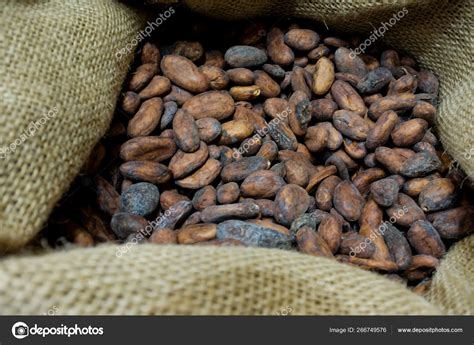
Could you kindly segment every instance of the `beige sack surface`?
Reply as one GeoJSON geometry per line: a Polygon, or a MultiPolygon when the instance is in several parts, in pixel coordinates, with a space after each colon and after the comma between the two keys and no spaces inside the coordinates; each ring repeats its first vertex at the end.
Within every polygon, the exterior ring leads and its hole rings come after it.
{"type": "MultiPolygon", "coordinates": [[[[54,307],[63,314],[275,314],[288,307],[295,314],[474,314],[474,239],[472,235],[451,249],[438,271],[426,299],[416,296],[398,284],[375,274],[327,260],[284,251],[266,249],[138,246],[117,259],[115,246],[71,250],[37,256],[9,257],[0,261],[0,313],[42,314],[54,307]]],[[[0,9],[0,19],[6,39],[0,41],[0,51],[6,58],[0,61],[0,148],[15,141],[31,123],[56,106],[58,113],[0,162],[0,246],[2,250],[21,247],[37,233],[57,200],[66,190],[92,148],[107,128],[130,58],[117,59],[115,53],[137,35],[143,22],[134,10],[111,0],[53,1],[8,1],[0,9]]],[[[473,171],[474,161],[463,153],[473,146],[473,74],[472,9],[467,1],[402,1],[398,2],[348,1],[216,1],[187,0],[193,10],[223,18],[232,18],[271,14],[312,18],[325,22],[332,29],[370,31],[405,5],[410,12],[384,36],[388,42],[416,57],[424,67],[433,70],[441,80],[438,128],[444,145],[468,172],[473,171]]]]}

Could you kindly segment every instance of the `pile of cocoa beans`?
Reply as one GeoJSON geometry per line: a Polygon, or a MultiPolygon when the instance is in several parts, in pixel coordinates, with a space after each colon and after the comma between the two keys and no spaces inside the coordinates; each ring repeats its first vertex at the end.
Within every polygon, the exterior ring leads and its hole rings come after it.
{"type": "Polygon", "coordinates": [[[83,246],[106,241],[166,244],[263,247],[296,250],[305,254],[329,258],[375,271],[405,282],[419,292],[426,291],[432,273],[452,243],[466,236],[474,227],[474,208],[467,188],[461,188],[465,176],[444,152],[432,130],[435,123],[438,81],[434,74],[418,67],[414,59],[387,48],[358,56],[354,51],[360,42],[357,38],[341,39],[292,24],[283,29],[255,24],[243,30],[239,40],[225,49],[208,49],[198,41],[180,41],[161,47],[148,41],[138,51],[135,66],[125,84],[115,118],[107,134],[95,149],[82,174],[89,177],[85,186],[94,191],[94,202],[76,198],[71,218],[61,222],[67,240],[83,246]]]}

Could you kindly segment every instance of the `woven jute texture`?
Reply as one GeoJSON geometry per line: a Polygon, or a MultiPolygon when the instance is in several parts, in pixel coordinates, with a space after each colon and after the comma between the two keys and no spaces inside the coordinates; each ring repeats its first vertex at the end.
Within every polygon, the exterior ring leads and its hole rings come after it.
{"type": "Polygon", "coordinates": [[[143,24],[142,18],[130,8],[111,0],[39,1],[3,0],[0,9],[1,36],[0,43],[0,147],[3,151],[0,160],[0,251],[20,247],[33,237],[41,228],[55,204],[68,187],[98,140],[106,131],[113,113],[117,96],[133,55],[133,50],[128,54],[115,54],[132,40],[143,24]],[[24,134],[31,129],[32,135],[24,134]]]}
{"type": "Polygon", "coordinates": [[[286,310],[294,314],[437,314],[439,310],[420,297],[407,291],[403,286],[375,274],[351,267],[326,259],[316,259],[306,255],[278,250],[240,248],[204,248],[171,246],[137,245],[117,259],[115,246],[105,246],[93,249],[72,250],[39,257],[16,258],[1,262],[0,267],[8,284],[0,298],[0,310],[4,313],[45,313],[55,306],[59,314],[238,314],[251,315],[258,314],[275,315],[286,310]]]}
{"type": "MultiPolygon", "coordinates": [[[[50,311],[61,314],[273,314],[290,312],[294,314],[474,314],[474,237],[470,236],[453,246],[437,271],[431,288],[424,298],[417,296],[398,283],[375,274],[329,260],[286,251],[262,249],[139,245],[117,258],[117,246],[107,245],[89,249],[74,249],[34,256],[11,256],[0,261],[0,314],[44,314],[50,311]]],[[[113,53],[137,34],[139,19],[134,11],[114,2],[89,0],[61,2],[7,2],[0,11],[0,18],[6,39],[0,42],[0,50],[6,58],[0,62],[1,92],[0,141],[3,146],[15,140],[32,120],[41,116],[42,111],[57,106],[58,114],[4,160],[0,161],[0,247],[21,246],[38,231],[54,203],[65,190],[89,152],[107,127],[120,84],[127,71],[128,57],[117,63],[113,53]]],[[[409,13],[384,36],[386,41],[416,57],[423,67],[433,70],[441,79],[440,108],[438,127],[443,143],[467,171],[471,171],[474,164],[463,152],[472,146],[472,80],[472,9],[467,1],[274,1],[208,1],[187,0],[188,5],[195,11],[221,18],[234,19],[273,14],[277,15],[304,17],[326,22],[331,29],[369,31],[406,5],[409,13]]]]}

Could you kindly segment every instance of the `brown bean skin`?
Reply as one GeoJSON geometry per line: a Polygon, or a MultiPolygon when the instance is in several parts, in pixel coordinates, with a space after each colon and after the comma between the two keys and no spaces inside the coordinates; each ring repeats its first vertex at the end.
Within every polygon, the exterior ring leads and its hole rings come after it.
{"type": "Polygon", "coordinates": [[[199,67],[199,69],[205,76],[211,88],[215,90],[221,90],[226,88],[230,80],[229,77],[224,70],[220,68],[215,66],[210,66],[204,65],[199,67]]]}
{"type": "Polygon", "coordinates": [[[255,77],[254,73],[250,70],[246,68],[233,68],[235,69],[230,69],[226,71],[227,74],[231,82],[237,85],[244,86],[248,86],[253,85],[255,81],[255,77]]]}
{"type": "Polygon", "coordinates": [[[148,161],[128,161],[130,162],[123,163],[120,167],[120,171],[123,176],[132,180],[149,182],[155,184],[159,184],[166,183],[170,181],[172,176],[168,168],[164,165],[160,163],[148,161]]]}
{"type": "Polygon", "coordinates": [[[140,105],[141,101],[140,97],[134,92],[129,91],[124,94],[122,102],[122,108],[126,113],[131,114],[135,114],[138,109],[140,105]]]}
{"type": "Polygon", "coordinates": [[[419,152],[412,156],[407,158],[402,164],[399,170],[400,174],[404,176],[411,177],[418,177],[425,176],[437,170],[441,166],[441,162],[437,156],[429,152],[423,151],[425,152],[419,152]]]}
{"type": "Polygon", "coordinates": [[[336,187],[341,181],[339,177],[333,175],[326,178],[321,182],[317,189],[315,197],[316,199],[316,204],[318,208],[324,211],[329,211],[333,206],[333,197],[334,191],[336,187]]]}
{"type": "Polygon", "coordinates": [[[201,211],[201,218],[202,222],[207,223],[218,223],[226,220],[233,219],[244,219],[255,218],[259,216],[260,212],[258,205],[253,202],[246,202],[244,203],[238,203],[222,205],[209,206],[201,211]]]}
{"type": "Polygon", "coordinates": [[[290,159],[285,161],[284,160],[285,172],[286,170],[285,179],[289,184],[295,184],[305,188],[310,178],[308,170],[304,166],[297,164],[297,162],[290,159]]]}
{"type": "Polygon", "coordinates": [[[421,191],[419,197],[419,204],[423,211],[427,212],[440,211],[447,208],[452,207],[457,200],[457,196],[456,187],[450,178],[437,178],[430,181],[421,191]]]}
{"type": "Polygon", "coordinates": [[[261,90],[260,94],[264,97],[269,98],[273,97],[277,97],[280,93],[280,88],[279,84],[272,79],[266,72],[259,70],[258,70],[254,72],[255,78],[255,85],[261,90]]]}
{"type": "Polygon", "coordinates": [[[425,177],[415,178],[414,178],[407,180],[403,185],[403,192],[411,197],[418,197],[418,196],[425,186],[431,181],[436,178],[438,178],[442,176],[438,173],[436,173],[425,177]]]}
{"type": "Polygon", "coordinates": [[[260,88],[259,87],[255,85],[250,85],[252,86],[236,86],[231,88],[229,92],[232,97],[237,101],[250,101],[255,99],[260,96],[261,92],[260,88]]]}
{"type": "Polygon", "coordinates": [[[354,140],[362,141],[366,139],[369,132],[369,128],[366,122],[357,113],[346,110],[339,110],[334,113],[333,117],[333,121],[334,127],[340,131],[344,135],[354,140]]]}
{"type": "Polygon", "coordinates": [[[192,93],[200,93],[205,91],[209,88],[209,84],[205,76],[196,66],[193,62],[185,57],[177,55],[165,55],[161,61],[161,69],[164,75],[170,79],[174,84],[192,93]]]}
{"type": "Polygon", "coordinates": [[[182,41],[178,41],[173,44],[171,54],[183,56],[194,62],[200,59],[204,54],[204,50],[202,44],[198,42],[182,41]]]}
{"type": "Polygon", "coordinates": [[[312,117],[318,121],[328,121],[332,120],[332,116],[333,114],[337,109],[337,105],[334,101],[327,99],[319,99],[311,101],[311,111],[312,117]]]}
{"type": "Polygon", "coordinates": [[[309,206],[309,196],[305,190],[299,186],[292,184],[288,184],[281,188],[278,192],[275,198],[275,213],[274,217],[277,222],[285,226],[290,226],[293,220],[300,215],[306,212],[309,206]]]}
{"type": "Polygon", "coordinates": [[[284,35],[282,31],[278,28],[274,27],[268,32],[266,41],[267,47],[267,52],[271,60],[275,63],[282,66],[291,64],[294,60],[294,54],[292,50],[285,44],[284,39],[284,35]]]}
{"type": "Polygon", "coordinates": [[[318,232],[328,245],[334,255],[338,250],[341,242],[342,230],[342,224],[333,216],[331,215],[323,219],[318,228],[318,232]]]}
{"type": "Polygon", "coordinates": [[[320,152],[326,148],[329,134],[326,126],[320,123],[315,126],[308,127],[305,137],[304,141],[306,146],[311,152],[316,153],[320,152]]]}
{"type": "Polygon", "coordinates": [[[106,180],[100,176],[97,176],[94,180],[96,188],[97,198],[97,203],[100,209],[105,213],[111,216],[117,212],[120,206],[120,196],[112,185],[106,180]]]}
{"type": "Polygon", "coordinates": [[[193,207],[197,210],[201,211],[205,209],[205,208],[209,206],[216,205],[217,199],[217,194],[216,190],[213,186],[207,185],[196,191],[192,200],[193,207]]]}
{"type": "Polygon", "coordinates": [[[160,205],[163,210],[167,210],[175,204],[183,200],[190,201],[189,198],[184,195],[180,194],[175,190],[166,190],[161,193],[160,200],[160,205]]]}
{"type": "Polygon", "coordinates": [[[264,198],[270,198],[274,197],[281,188],[286,184],[283,178],[273,171],[267,170],[259,170],[250,174],[245,178],[240,187],[243,195],[247,197],[264,198]]]}
{"type": "Polygon", "coordinates": [[[374,127],[370,130],[367,136],[366,143],[367,149],[372,150],[384,145],[390,137],[390,135],[398,122],[399,122],[399,117],[395,112],[390,110],[382,114],[377,120],[374,127]]]}
{"type": "Polygon", "coordinates": [[[200,224],[190,225],[183,227],[177,231],[177,237],[178,243],[183,244],[192,244],[205,241],[208,241],[216,238],[217,227],[216,224],[204,223],[200,224]]]}
{"type": "Polygon", "coordinates": [[[417,87],[417,79],[414,75],[407,74],[395,80],[391,81],[388,88],[387,95],[395,95],[403,93],[414,93],[417,87]]]}
{"type": "Polygon", "coordinates": [[[194,171],[202,166],[207,160],[209,151],[207,145],[202,141],[198,150],[192,153],[187,153],[183,151],[179,150],[177,152],[172,158],[169,164],[169,168],[173,174],[175,179],[180,179],[190,174],[194,171]]]}
{"type": "Polygon", "coordinates": [[[169,79],[165,77],[161,76],[154,76],[148,85],[142,90],[138,94],[142,101],[153,97],[157,97],[162,96],[168,93],[171,89],[171,83],[169,79]]]}
{"type": "Polygon", "coordinates": [[[198,189],[213,182],[216,177],[218,176],[221,171],[222,166],[220,162],[214,159],[208,159],[204,165],[191,175],[180,180],[175,181],[176,184],[184,188],[191,189],[198,189]]]}
{"type": "Polygon", "coordinates": [[[238,184],[234,182],[229,182],[218,187],[217,190],[217,200],[219,204],[230,204],[235,202],[239,199],[240,195],[240,192],[238,184]]]}
{"type": "Polygon", "coordinates": [[[266,158],[268,161],[273,162],[277,156],[278,152],[278,148],[277,144],[273,141],[268,141],[263,143],[256,156],[260,156],[266,158]]]}
{"type": "Polygon", "coordinates": [[[426,218],[423,211],[416,203],[413,199],[403,193],[399,193],[397,200],[391,207],[386,210],[389,217],[395,221],[399,225],[407,227],[414,223],[415,221],[419,220],[423,220],[426,218]]]}
{"type": "Polygon", "coordinates": [[[474,206],[462,206],[456,208],[428,214],[427,219],[431,222],[442,238],[447,239],[460,239],[472,232],[474,228],[474,206]]]}
{"type": "Polygon", "coordinates": [[[214,66],[220,68],[224,68],[225,64],[223,53],[217,50],[210,50],[205,52],[205,60],[204,65],[209,66],[214,66]]]}
{"type": "Polygon", "coordinates": [[[432,224],[427,221],[423,220],[419,220],[412,224],[408,232],[407,233],[407,237],[411,245],[418,254],[430,255],[434,257],[439,258],[443,257],[446,252],[445,246],[440,237],[440,236],[432,224]]]}
{"type": "Polygon", "coordinates": [[[354,186],[358,189],[361,194],[366,194],[369,190],[372,183],[385,177],[386,175],[385,171],[379,168],[369,168],[359,173],[353,178],[353,182],[354,186]]]}
{"type": "Polygon", "coordinates": [[[145,229],[149,224],[145,218],[138,215],[124,212],[118,212],[112,217],[111,224],[111,229],[119,239],[126,239],[129,235],[140,232],[145,231],[145,229]]]}
{"type": "Polygon", "coordinates": [[[342,234],[339,252],[344,255],[355,256],[355,257],[368,259],[372,257],[375,252],[375,246],[370,240],[356,232],[351,231],[346,233],[342,234]]]}
{"type": "Polygon", "coordinates": [[[387,147],[382,146],[375,149],[375,156],[376,160],[384,166],[390,173],[395,174],[400,173],[402,166],[406,159],[400,154],[396,151],[392,149],[387,147]]]}
{"type": "Polygon", "coordinates": [[[378,204],[383,207],[389,207],[393,205],[397,198],[399,190],[399,185],[394,179],[390,178],[386,178],[373,182],[370,187],[371,195],[374,200],[378,204]]]}
{"type": "Polygon", "coordinates": [[[246,138],[250,136],[254,131],[254,127],[250,121],[244,120],[234,120],[223,123],[221,127],[221,134],[218,141],[218,145],[231,145],[236,144],[242,141],[246,138]]]}
{"type": "Polygon", "coordinates": [[[202,118],[195,121],[199,132],[200,139],[206,143],[209,143],[216,139],[221,133],[222,129],[221,123],[217,119],[210,117],[206,118],[202,118]]]}
{"type": "Polygon", "coordinates": [[[416,105],[413,107],[412,112],[413,117],[421,119],[423,119],[429,123],[432,126],[435,122],[436,114],[437,110],[436,110],[435,106],[427,102],[421,101],[417,101],[416,105]]]}
{"type": "Polygon", "coordinates": [[[373,120],[377,120],[382,114],[389,110],[395,111],[395,112],[408,110],[412,108],[416,105],[416,98],[414,94],[410,93],[403,93],[401,94],[393,95],[384,97],[376,101],[370,105],[369,111],[369,115],[373,120]]]}
{"type": "Polygon", "coordinates": [[[305,29],[292,29],[287,32],[284,37],[284,40],[287,45],[295,49],[305,51],[311,50],[316,47],[320,40],[319,35],[315,32],[311,30],[305,29]]]}
{"type": "Polygon", "coordinates": [[[405,270],[411,265],[412,261],[412,254],[410,246],[407,240],[403,234],[399,230],[389,223],[385,221],[385,228],[383,232],[383,236],[394,262],[396,263],[399,270],[405,270]]]}
{"type": "Polygon", "coordinates": [[[166,228],[161,228],[161,229],[154,230],[149,239],[149,243],[158,244],[176,244],[178,243],[176,231],[166,228]]]}
{"type": "Polygon", "coordinates": [[[432,72],[422,69],[417,73],[418,81],[418,90],[423,93],[426,93],[436,95],[438,94],[439,83],[437,78],[436,77],[432,72]]]}
{"type": "Polygon", "coordinates": [[[348,181],[343,181],[337,185],[334,191],[333,202],[335,208],[346,220],[351,221],[357,221],[361,216],[365,201],[357,189],[352,182],[348,181]]]}
{"type": "Polygon", "coordinates": [[[128,84],[128,89],[131,91],[137,92],[146,86],[150,82],[154,75],[158,73],[158,65],[155,63],[147,63],[139,66],[135,72],[133,73],[131,78],[128,84]]]}
{"type": "Polygon", "coordinates": [[[267,170],[270,166],[270,162],[263,157],[255,156],[253,157],[244,157],[238,161],[229,164],[225,166],[222,170],[221,177],[224,182],[237,182],[243,180],[248,176],[255,171],[260,170],[267,170]]]}
{"type": "Polygon", "coordinates": [[[412,146],[418,142],[423,138],[426,131],[428,127],[428,123],[422,119],[413,119],[408,121],[398,124],[393,130],[391,134],[392,141],[396,146],[403,147],[407,147],[412,146]]]}
{"type": "Polygon", "coordinates": [[[298,247],[299,251],[305,254],[316,256],[327,257],[333,257],[332,251],[329,246],[319,234],[312,229],[306,226],[302,226],[296,234],[296,240],[298,247]]]}
{"type": "Polygon", "coordinates": [[[335,79],[335,75],[334,66],[331,60],[325,57],[322,57],[317,61],[314,72],[313,77],[312,91],[317,95],[323,95],[327,93],[330,89],[335,79]]]}
{"type": "Polygon", "coordinates": [[[215,118],[220,121],[232,115],[235,109],[235,103],[234,101],[227,91],[208,91],[195,96],[194,96],[183,104],[182,109],[191,115],[195,120],[209,117],[215,118]]]}
{"type": "Polygon", "coordinates": [[[181,106],[187,101],[193,97],[193,95],[189,92],[185,90],[174,85],[171,86],[171,91],[168,95],[163,98],[164,102],[168,102],[172,101],[177,103],[177,105],[181,106]]]}
{"type": "Polygon", "coordinates": [[[161,162],[167,160],[175,154],[177,147],[173,139],[153,136],[140,136],[127,141],[120,148],[120,158],[125,161],[138,160],[143,160],[161,162]]]}
{"type": "Polygon", "coordinates": [[[152,98],[144,102],[136,114],[129,122],[127,130],[127,133],[129,137],[145,136],[149,134],[156,128],[160,121],[163,110],[163,103],[162,98],[152,98]]]}
{"type": "Polygon", "coordinates": [[[140,58],[142,64],[153,63],[157,65],[159,65],[161,59],[161,55],[158,47],[152,43],[150,42],[146,42],[143,46],[141,52],[140,58]]]}
{"type": "Polygon", "coordinates": [[[367,111],[367,109],[364,102],[360,96],[350,84],[346,82],[339,80],[335,80],[331,87],[331,94],[334,100],[338,105],[340,109],[344,109],[356,113],[357,115],[364,116],[367,111]]]}
{"type": "Polygon", "coordinates": [[[301,91],[295,91],[290,98],[290,104],[292,109],[286,114],[291,128],[294,134],[301,136],[305,135],[308,125],[311,120],[311,105],[305,93],[301,91]]]}
{"type": "Polygon", "coordinates": [[[358,77],[363,78],[368,72],[367,67],[364,62],[360,57],[356,55],[355,57],[351,56],[351,51],[344,47],[339,47],[335,52],[335,63],[336,67],[339,72],[347,73],[358,76],[358,77]]]}
{"type": "Polygon", "coordinates": [[[297,66],[295,66],[292,71],[291,74],[291,86],[294,92],[295,91],[300,91],[305,93],[309,100],[311,97],[311,92],[310,85],[313,83],[308,83],[307,77],[311,78],[312,76],[307,74],[309,73],[301,67],[297,66]]]}
{"type": "Polygon", "coordinates": [[[177,145],[182,151],[189,153],[195,152],[199,149],[201,141],[200,141],[198,128],[195,121],[193,117],[184,110],[180,109],[175,115],[173,120],[173,124],[174,138],[177,145]]]}
{"type": "Polygon", "coordinates": [[[374,260],[387,261],[391,261],[392,259],[390,255],[389,250],[385,242],[381,233],[381,228],[383,217],[383,213],[381,209],[375,201],[371,198],[369,198],[364,207],[359,222],[360,227],[359,234],[371,240],[375,247],[375,251],[372,257],[374,260]]]}

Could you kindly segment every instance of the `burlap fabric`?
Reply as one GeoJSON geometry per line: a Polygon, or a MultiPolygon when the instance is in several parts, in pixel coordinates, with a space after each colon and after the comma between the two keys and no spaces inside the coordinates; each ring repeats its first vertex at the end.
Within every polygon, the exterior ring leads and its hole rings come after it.
{"type": "MultiPolygon", "coordinates": [[[[218,248],[139,245],[119,258],[115,256],[116,247],[108,245],[90,249],[76,249],[40,255],[11,256],[0,261],[0,312],[7,314],[43,314],[53,310],[59,314],[275,314],[287,310],[294,314],[474,314],[474,236],[455,244],[442,263],[424,300],[397,283],[372,273],[328,260],[285,251],[242,248],[218,248]]],[[[4,147],[15,141],[32,121],[39,120],[44,112],[56,108],[58,112],[30,137],[0,161],[0,246],[2,250],[19,248],[37,233],[55,203],[68,186],[96,142],[105,131],[131,56],[117,59],[116,51],[132,40],[139,30],[142,20],[133,9],[112,1],[12,1],[4,1],[0,16],[5,39],[0,40],[0,51],[5,58],[0,63],[1,92],[0,147],[4,147]]],[[[410,12],[384,36],[388,42],[416,57],[423,66],[434,71],[441,78],[440,105],[438,128],[444,145],[468,172],[473,171],[474,163],[464,152],[473,146],[472,95],[472,9],[467,1],[386,1],[316,1],[188,1],[193,10],[222,18],[241,18],[269,14],[306,17],[326,22],[330,29],[370,31],[405,5],[410,12]]]]}

